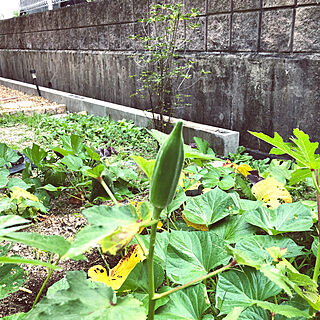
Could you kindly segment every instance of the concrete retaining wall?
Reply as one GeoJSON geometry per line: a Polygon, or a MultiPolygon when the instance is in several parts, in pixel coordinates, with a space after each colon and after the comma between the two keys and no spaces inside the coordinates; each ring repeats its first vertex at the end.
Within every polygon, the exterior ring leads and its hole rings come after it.
{"type": "MultiPolygon", "coordinates": [[[[320,122],[319,118],[320,100],[320,0],[184,0],[186,7],[195,6],[201,8],[200,29],[190,35],[192,42],[185,50],[181,58],[192,57],[195,61],[195,70],[208,70],[211,74],[196,80],[194,85],[184,91],[192,96],[186,101],[191,107],[179,107],[176,111],[176,117],[218,127],[240,131],[240,144],[266,152],[270,147],[248,134],[246,130],[261,131],[271,135],[275,130],[288,139],[294,127],[299,127],[310,135],[312,139],[320,141],[320,122]]],[[[106,0],[0,21],[0,76],[22,81],[32,82],[29,70],[35,67],[40,85],[56,89],[132,107],[142,109],[147,107],[146,101],[131,97],[138,84],[129,76],[137,73],[137,66],[131,57],[132,52],[140,47],[127,36],[141,31],[137,19],[147,12],[150,0],[132,0],[110,1],[106,0]]],[[[180,32],[184,33],[188,30],[183,27],[180,32]]]]}

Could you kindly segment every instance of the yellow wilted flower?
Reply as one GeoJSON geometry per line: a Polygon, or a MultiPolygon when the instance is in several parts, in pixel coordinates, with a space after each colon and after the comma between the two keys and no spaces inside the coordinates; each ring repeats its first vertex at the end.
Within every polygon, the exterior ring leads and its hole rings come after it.
{"type": "Polygon", "coordinates": [[[292,199],[290,194],[285,188],[283,184],[272,177],[269,177],[256,183],[252,188],[252,192],[257,199],[263,201],[265,206],[271,209],[275,209],[283,203],[292,203],[292,199]]]}
{"type": "Polygon", "coordinates": [[[183,213],[182,216],[183,219],[186,223],[188,227],[192,227],[198,230],[204,231],[208,231],[208,226],[204,224],[199,224],[193,223],[186,219],[185,215],[183,213]]]}
{"type": "Polygon", "coordinates": [[[287,252],[287,248],[283,248],[272,246],[274,247],[268,248],[266,248],[266,250],[270,255],[275,262],[279,262],[282,258],[287,252]]]}
{"type": "MultiPolygon", "coordinates": [[[[137,214],[139,219],[143,219],[146,220],[150,219],[151,220],[152,215],[152,211],[151,211],[149,206],[148,203],[144,202],[141,202],[133,201],[129,203],[136,208],[136,214],[137,214]]],[[[157,224],[157,229],[161,229],[163,225],[161,221],[160,220],[157,224]]],[[[138,232],[139,234],[143,231],[145,227],[140,227],[138,232]]]]}
{"type": "Polygon", "coordinates": [[[229,167],[233,168],[234,172],[236,173],[240,173],[245,177],[246,177],[251,173],[249,172],[253,171],[255,170],[248,165],[244,163],[245,164],[238,165],[234,163],[233,163],[229,160],[228,159],[224,165],[224,167],[229,167]]]}
{"type": "Polygon", "coordinates": [[[34,195],[20,187],[16,186],[15,185],[12,189],[11,198],[14,199],[28,199],[34,201],[39,202],[39,199],[34,195]]]}
{"type": "Polygon", "coordinates": [[[92,281],[103,282],[108,286],[113,288],[114,290],[118,290],[122,285],[136,265],[137,263],[142,262],[145,258],[142,250],[139,245],[135,244],[130,246],[127,254],[124,256],[114,268],[109,270],[109,275],[105,268],[99,265],[91,267],[88,271],[88,275],[92,281]]]}

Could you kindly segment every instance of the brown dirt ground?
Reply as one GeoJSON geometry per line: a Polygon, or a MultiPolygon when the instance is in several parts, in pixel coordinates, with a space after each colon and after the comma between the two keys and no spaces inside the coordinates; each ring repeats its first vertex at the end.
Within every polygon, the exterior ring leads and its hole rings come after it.
{"type": "Polygon", "coordinates": [[[58,105],[58,104],[42,97],[27,94],[23,92],[16,90],[0,85],[0,110],[6,107],[4,106],[8,103],[13,103],[26,102],[26,101],[30,102],[30,106],[24,106],[24,108],[33,107],[58,105]],[[12,99],[7,99],[10,98],[12,99]]]}
{"type": "Polygon", "coordinates": [[[35,138],[33,130],[28,127],[29,126],[23,125],[16,125],[10,127],[0,128],[0,142],[5,143],[9,146],[20,151],[27,147],[31,147],[33,142],[35,142],[35,138]]]}
{"type": "MultiPolygon", "coordinates": [[[[71,238],[85,225],[86,219],[80,214],[81,206],[75,204],[71,204],[67,196],[63,195],[52,201],[51,206],[50,214],[44,218],[43,222],[39,222],[23,231],[36,232],[47,235],[59,235],[65,237],[66,239],[71,238]]],[[[47,275],[47,269],[40,266],[23,265],[28,279],[23,287],[31,291],[30,293],[20,290],[12,294],[6,298],[0,301],[0,317],[2,317],[20,312],[26,312],[30,310],[35,299],[47,275]]],[[[90,267],[98,264],[103,265],[104,263],[97,249],[93,249],[85,254],[87,261],[62,260],[58,265],[64,270],[54,272],[48,282],[42,295],[44,296],[48,288],[57,281],[64,277],[66,271],[79,270],[84,270],[86,273],[90,267]]],[[[32,248],[22,244],[16,243],[12,248],[10,254],[17,254],[25,258],[32,259],[39,258],[44,261],[48,262],[48,255],[43,252],[37,252],[32,248]]],[[[121,257],[117,256],[105,257],[110,267],[114,267],[121,257]]]]}

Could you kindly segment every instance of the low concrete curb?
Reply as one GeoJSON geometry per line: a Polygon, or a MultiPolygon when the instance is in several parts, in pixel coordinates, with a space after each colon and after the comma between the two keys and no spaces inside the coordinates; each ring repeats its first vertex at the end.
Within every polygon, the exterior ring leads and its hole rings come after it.
{"type": "MultiPolygon", "coordinates": [[[[133,120],[136,125],[150,128],[152,125],[152,114],[149,112],[99,100],[85,97],[47,88],[43,87],[39,87],[43,97],[50,100],[67,106],[67,111],[72,112],[76,112],[85,111],[93,115],[105,117],[109,116],[113,120],[120,120],[124,119],[129,120],[133,120]]],[[[239,132],[201,124],[184,120],[184,138],[186,143],[193,142],[193,136],[199,137],[208,141],[213,149],[217,154],[226,156],[230,152],[235,153],[239,145],[239,132]]],[[[29,94],[37,95],[37,91],[34,85],[5,78],[0,78],[0,84],[11,88],[25,92],[29,94]]],[[[171,122],[175,123],[179,119],[171,118],[171,122]]]]}

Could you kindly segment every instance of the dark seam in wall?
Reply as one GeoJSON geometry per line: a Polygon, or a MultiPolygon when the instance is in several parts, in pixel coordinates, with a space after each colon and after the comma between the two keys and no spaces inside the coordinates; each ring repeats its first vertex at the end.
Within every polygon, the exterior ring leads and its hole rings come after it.
{"type": "Polygon", "coordinates": [[[232,52],[232,39],[233,33],[232,35],[233,23],[233,9],[234,5],[233,4],[233,0],[229,0],[231,1],[230,23],[230,27],[229,42],[229,50],[227,51],[232,52]]]}
{"type": "MultiPolygon", "coordinates": [[[[312,51],[294,51],[293,55],[287,56],[291,53],[288,51],[284,52],[271,52],[273,51],[259,52],[259,53],[252,51],[240,51],[235,52],[223,51],[212,51],[208,52],[200,51],[189,51],[184,54],[187,56],[192,56],[196,54],[200,57],[205,56],[233,55],[242,54],[252,57],[273,58],[286,59],[295,60],[307,57],[313,58],[315,54],[320,56],[320,50],[312,51]]],[[[7,51],[42,52],[48,52],[46,51],[55,52],[65,52],[63,53],[72,52],[78,52],[103,53],[116,54],[118,53],[131,55],[137,51],[131,50],[126,51],[122,49],[113,50],[95,49],[22,49],[14,48],[6,49],[0,48],[0,52],[3,51],[7,51]]],[[[144,53],[143,51],[139,51],[140,54],[144,53]]]]}
{"type": "Polygon", "coordinates": [[[262,14],[263,14],[262,10],[263,0],[260,0],[260,5],[259,16],[258,27],[258,31],[257,48],[257,52],[260,52],[261,50],[261,41],[262,25],[262,14]]]}
{"type": "MultiPolygon", "coordinates": [[[[295,0],[295,4],[288,6],[263,7],[258,9],[248,9],[238,10],[233,8],[233,0],[229,0],[231,1],[232,9],[231,11],[226,11],[214,13],[210,13],[206,12],[206,14],[199,15],[199,17],[205,17],[217,15],[226,14],[253,12],[262,11],[262,12],[267,11],[279,10],[283,9],[287,9],[291,8],[294,9],[302,7],[311,7],[320,6],[320,3],[316,4],[297,4],[297,0],[295,0]]],[[[100,27],[104,26],[117,25],[134,24],[138,22],[138,20],[133,20],[135,21],[131,21],[113,22],[100,24],[88,25],[79,26],[73,27],[69,27],[54,29],[48,29],[36,30],[26,31],[24,32],[22,31],[18,33],[28,33],[41,32],[52,31],[63,30],[78,29],[89,28],[100,27]]],[[[6,35],[17,34],[13,32],[12,32],[10,33],[0,33],[0,35],[6,35]]],[[[2,24],[0,20],[0,25],[2,24]]]]}
{"type": "Polygon", "coordinates": [[[294,35],[295,29],[296,14],[297,4],[297,0],[295,0],[294,3],[293,13],[291,14],[293,14],[292,19],[291,33],[290,44],[290,53],[293,54],[294,35]]]}
{"type": "MultiPolygon", "coordinates": [[[[230,30],[229,47],[229,52],[232,52],[232,38],[233,20],[233,13],[234,5],[233,0],[231,0],[231,6],[230,23],[230,30]]],[[[228,105],[230,106],[229,119],[229,123],[230,127],[233,127],[233,104],[231,103],[228,105]]]]}
{"type": "Polygon", "coordinates": [[[207,41],[208,37],[208,0],[206,0],[205,3],[205,51],[208,51],[208,39],[207,41]]]}

